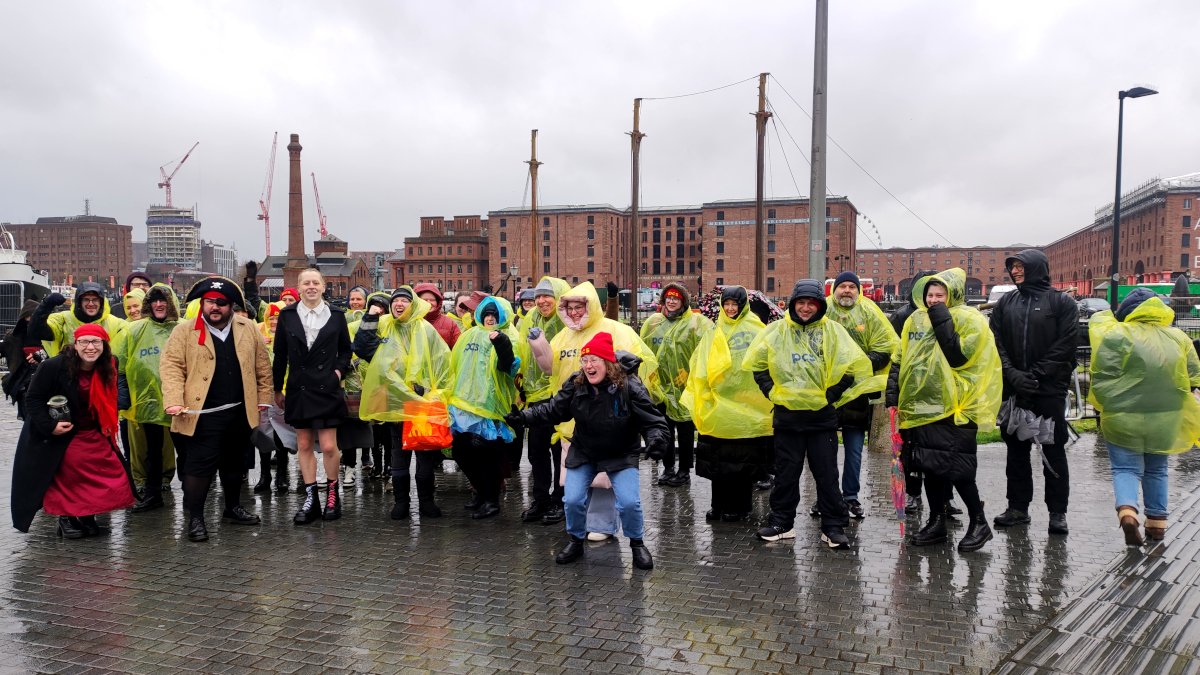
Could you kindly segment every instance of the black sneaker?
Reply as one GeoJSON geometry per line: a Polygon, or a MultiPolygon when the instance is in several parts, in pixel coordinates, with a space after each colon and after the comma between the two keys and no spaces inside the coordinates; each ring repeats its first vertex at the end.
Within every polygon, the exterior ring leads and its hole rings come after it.
{"type": "Polygon", "coordinates": [[[827,544],[829,548],[837,550],[844,550],[850,548],[850,543],[842,528],[833,526],[822,532],[822,540],[827,544]]]}
{"type": "Polygon", "coordinates": [[[525,523],[541,522],[547,510],[545,506],[540,503],[535,503],[521,513],[521,521],[525,523]]]}
{"type": "Polygon", "coordinates": [[[261,523],[261,518],[257,515],[251,513],[245,510],[240,504],[224,511],[222,517],[223,522],[241,525],[256,525],[261,523]]]}
{"type": "Polygon", "coordinates": [[[865,513],[861,503],[857,500],[848,500],[847,504],[850,514],[856,519],[862,519],[865,517],[865,513]]]}
{"type": "Polygon", "coordinates": [[[576,539],[573,536],[563,549],[556,555],[555,560],[557,564],[569,564],[574,562],[585,555],[585,546],[582,540],[576,539]]]}
{"type": "Polygon", "coordinates": [[[781,526],[768,525],[758,530],[756,534],[761,540],[771,542],[787,539],[795,539],[795,534],[794,529],[788,529],[784,530],[781,526]]]}
{"type": "Polygon", "coordinates": [[[1070,534],[1065,513],[1051,513],[1049,519],[1048,530],[1049,534],[1064,535],[1070,534]]]}
{"type": "Polygon", "coordinates": [[[661,486],[669,486],[676,473],[675,467],[667,467],[659,477],[656,483],[661,486]]]}
{"type": "Polygon", "coordinates": [[[687,485],[690,485],[690,474],[688,470],[679,470],[671,477],[665,481],[665,485],[672,487],[679,487],[687,485]]]}
{"type": "Polygon", "coordinates": [[[995,517],[993,521],[996,527],[1003,528],[1024,524],[1028,524],[1032,521],[1026,511],[1014,509],[1010,507],[999,516],[995,517]]]}
{"type": "Polygon", "coordinates": [[[810,517],[818,518],[821,517],[821,513],[819,509],[819,504],[814,503],[809,512],[810,517]]]}

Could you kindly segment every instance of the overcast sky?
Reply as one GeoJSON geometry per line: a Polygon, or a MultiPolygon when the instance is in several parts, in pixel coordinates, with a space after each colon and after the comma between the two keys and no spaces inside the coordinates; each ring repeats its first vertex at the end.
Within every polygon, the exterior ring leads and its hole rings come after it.
{"type": "MultiPolygon", "coordinates": [[[[0,7],[0,222],[82,213],[85,197],[94,212],[134,226],[134,240],[144,240],[146,205],[163,202],[157,167],[178,159],[197,139],[201,143],[173,181],[175,205],[197,205],[205,239],[236,245],[243,258],[264,253],[262,226],[256,219],[273,131],[281,134],[272,209],[275,253],[287,245],[287,134],[301,134],[307,240],[315,238],[317,220],[309,172],[316,172],[330,230],[358,249],[391,249],[418,232],[419,216],[476,214],[524,203],[530,129],[539,128],[540,204],[629,203],[629,141],[632,99],[690,93],[772,73],[767,95],[778,116],[768,135],[767,196],[808,194],[814,2],[645,1],[621,2],[172,2],[10,2],[0,7]]],[[[1086,225],[1113,195],[1118,90],[1150,84],[1162,94],[1126,102],[1124,185],[1200,171],[1200,75],[1196,63],[1200,1],[1132,2],[1112,0],[966,1],[833,0],[829,23],[829,134],[888,190],[882,189],[833,145],[829,148],[828,192],[847,196],[874,224],[886,247],[947,243],[887,194],[891,192],[955,245],[1044,244],[1086,225]]],[[[691,204],[754,195],[756,79],[703,96],[644,102],[642,205],[691,204]]]]}

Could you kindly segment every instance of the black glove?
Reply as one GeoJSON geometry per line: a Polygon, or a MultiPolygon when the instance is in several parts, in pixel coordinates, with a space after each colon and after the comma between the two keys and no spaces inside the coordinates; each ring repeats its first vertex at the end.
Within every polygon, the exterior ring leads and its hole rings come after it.
{"type": "Polygon", "coordinates": [[[257,271],[258,267],[256,261],[252,260],[246,263],[246,277],[250,279],[254,279],[257,275],[257,271]]]}
{"type": "Polygon", "coordinates": [[[1028,372],[1019,370],[1011,370],[1009,376],[1010,382],[1014,391],[1019,395],[1024,396],[1032,396],[1036,394],[1038,389],[1038,381],[1031,376],[1028,372]]]}
{"type": "Polygon", "coordinates": [[[527,424],[524,415],[521,411],[517,410],[514,405],[513,411],[504,416],[504,422],[515,430],[528,425],[527,424]]]}
{"type": "Polygon", "coordinates": [[[412,390],[419,396],[424,396],[426,389],[421,385],[415,383],[411,385],[412,390]]]}
{"type": "Polygon", "coordinates": [[[619,298],[619,289],[617,285],[613,282],[609,281],[606,285],[606,288],[609,298],[619,298]]]}
{"type": "Polygon", "coordinates": [[[667,442],[659,436],[647,446],[647,456],[653,460],[660,460],[666,455],[667,449],[667,442]]]}
{"type": "Polygon", "coordinates": [[[944,303],[939,303],[928,307],[927,311],[932,324],[936,325],[952,319],[948,306],[944,303]]]}
{"type": "Polygon", "coordinates": [[[497,359],[497,366],[500,371],[506,373],[510,371],[514,363],[514,354],[511,342],[507,335],[502,332],[497,331],[495,336],[491,340],[497,359]]]}
{"type": "Polygon", "coordinates": [[[848,388],[853,384],[854,380],[853,376],[847,374],[837,383],[826,390],[826,397],[827,403],[832,404],[839,400],[848,388]]]}
{"type": "Polygon", "coordinates": [[[769,398],[771,390],[774,384],[769,372],[770,371],[756,371],[753,375],[755,381],[765,397],[769,398]]]}
{"type": "Polygon", "coordinates": [[[42,301],[42,305],[53,308],[65,303],[66,299],[61,293],[53,292],[44,297],[42,301]]]}

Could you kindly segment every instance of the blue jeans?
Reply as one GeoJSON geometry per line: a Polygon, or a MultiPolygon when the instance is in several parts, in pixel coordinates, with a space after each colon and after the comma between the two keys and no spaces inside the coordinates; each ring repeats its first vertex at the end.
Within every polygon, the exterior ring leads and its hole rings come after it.
{"type": "Polygon", "coordinates": [[[1139,487],[1143,493],[1144,503],[1144,515],[1153,518],[1166,518],[1168,497],[1168,456],[1164,454],[1143,453],[1130,450],[1107,443],[1109,453],[1116,507],[1129,506],[1137,508],[1139,487]]]}
{"type": "MultiPolygon", "coordinates": [[[[577,468],[567,468],[564,489],[564,506],[567,532],[576,539],[584,539],[587,533],[587,514],[590,497],[589,489],[598,469],[591,463],[577,468]]],[[[638,471],[637,467],[630,467],[607,475],[612,483],[616,506],[625,536],[631,539],[642,539],[644,530],[640,493],[638,471]]]]}
{"type": "Polygon", "coordinates": [[[841,479],[842,498],[847,501],[858,501],[858,495],[860,487],[860,476],[862,456],[866,433],[864,429],[843,428],[841,432],[844,450],[844,462],[841,479]]]}

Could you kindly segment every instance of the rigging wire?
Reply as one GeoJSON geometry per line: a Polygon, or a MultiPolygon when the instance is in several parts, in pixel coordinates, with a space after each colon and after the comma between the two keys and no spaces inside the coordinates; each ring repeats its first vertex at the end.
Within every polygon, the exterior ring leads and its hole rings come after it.
{"type": "MultiPolygon", "coordinates": [[[[777,119],[779,126],[783,127],[785,133],[795,146],[807,163],[811,166],[811,162],[800,147],[790,132],[774,107],[768,97],[767,104],[768,109],[772,114],[772,125],[775,126],[777,119]]],[[[862,225],[856,222],[856,227],[870,243],[875,244],[882,248],[882,243],[877,231],[874,239],[862,226],[862,225]]],[[[793,182],[796,186],[797,194],[801,194],[793,172],[792,176],[793,182]]],[[[783,149],[781,138],[777,135],[777,140],[783,149]]],[[[788,165],[789,172],[791,172],[790,162],[788,165]]],[[[784,152],[786,162],[786,151],[785,154],[784,152]]]]}
{"type": "Polygon", "coordinates": [[[641,101],[662,100],[666,100],[682,98],[706,94],[746,83],[757,79],[759,75],[755,75],[740,81],[701,91],[690,93],[677,95],[656,97],[641,97],[641,101]]]}
{"type": "MultiPolygon", "coordinates": [[[[877,179],[843,147],[831,135],[826,134],[827,139],[836,146],[857,167],[881,189],[927,228],[951,246],[957,246],[947,237],[931,225],[885,186],[877,179]]],[[[779,80],[772,75],[771,77],[785,94],[805,115],[811,119],[811,115],[786,89],[779,80]]]]}

